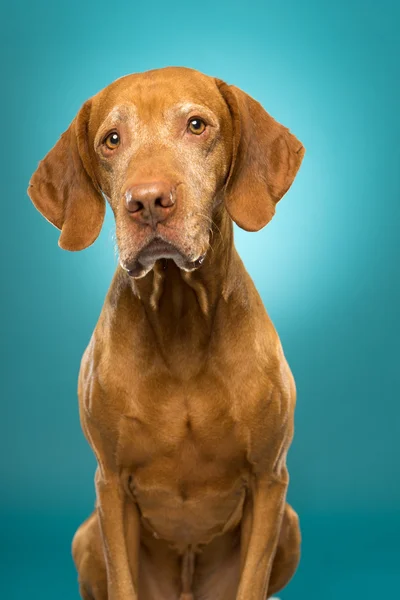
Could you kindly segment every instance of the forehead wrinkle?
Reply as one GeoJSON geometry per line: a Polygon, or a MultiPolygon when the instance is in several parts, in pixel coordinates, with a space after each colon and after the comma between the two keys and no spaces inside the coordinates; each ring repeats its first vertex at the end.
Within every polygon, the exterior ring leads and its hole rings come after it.
{"type": "Polygon", "coordinates": [[[125,123],[129,120],[133,118],[137,117],[137,107],[132,103],[114,106],[109,112],[101,122],[96,133],[94,142],[96,146],[98,144],[99,140],[103,135],[110,127],[118,125],[120,123],[125,123]]]}
{"type": "Polygon", "coordinates": [[[211,110],[217,106],[220,102],[220,96],[216,86],[212,86],[209,80],[199,82],[187,81],[183,84],[174,80],[170,80],[159,77],[152,79],[141,79],[134,81],[129,91],[124,89],[124,96],[129,92],[129,97],[133,98],[139,110],[144,113],[150,110],[150,113],[167,111],[174,105],[188,103],[202,105],[211,110]]]}
{"type": "Polygon", "coordinates": [[[212,78],[188,69],[164,69],[145,73],[132,75],[118,80],[100,92],[99,97],[100,111],[101,105],[111,106],[115,104],[129,103],[134,105],[144,122],[151,122],[157,114],[162,118],[175,104],[192,104],[212,111],[214,115],[224,114],[225,104],[212,78]],[[181,73],[185,75],[184,80],[181,73]]]}
{"type": "Polygon", "coordinates": [[[184,116],[196,111],[203,114],[207,115],[211,121],[218,122],[217,117],[213,110],[203,104],[193,102],[187,101],[175,105],[169,109],[176,111],[180,115],[184,116]]]}

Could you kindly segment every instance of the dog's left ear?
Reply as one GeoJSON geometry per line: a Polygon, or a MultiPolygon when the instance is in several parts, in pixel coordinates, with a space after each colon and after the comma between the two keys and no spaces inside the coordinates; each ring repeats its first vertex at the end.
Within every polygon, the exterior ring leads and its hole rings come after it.
{"type": "Polygon", "coordinates": [[[238,88],[217,79],[216,83],[231,113],[233,128],[233,149],[231,167],[225,186],[225,205],[232,219],[242,228],[248,231],[258,231],[268,223],[274,215],[276,205],[290,187],[300,166],[305,150],[302,145],[290,131],[272,118],[259,103],[238,88]]]}
{"type": "Polygon", "coordinates": [[[60,139],[40,163],[30,182],[28,193],[33,203],[46,219],[62,231],[58,243],[61,248],[72,251],[82,250],[92,244],[100,233],[105,213],[105,202],[93,172],[90,160],[88,144],[88,126],[92,100],[88,100],[82,107],[68,129],[62,135],[60,139]]]}

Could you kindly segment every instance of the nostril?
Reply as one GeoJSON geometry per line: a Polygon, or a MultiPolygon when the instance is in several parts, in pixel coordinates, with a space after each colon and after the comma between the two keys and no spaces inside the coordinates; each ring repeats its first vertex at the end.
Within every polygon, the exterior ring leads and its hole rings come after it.
{"type": "Polygon", "coordinates": [[[135,213],[140,211],[144,208],[144,204],[140,201],[139,201],[131,199],[127,203],[127,208],[130,213],[135,213]]]}
{"type": "Polygon", "coordinates": [[[176,195],[175,188],[163,182],[155,182],[131,186],[124,192],[124,199],[126,208],[130,215],[139,221],[157,223],[162,221],[169,217],[175,206],[176,202],[176,195]]]}
{"type": "Polygon", "coordinates": [[[172,207],[175,203],[175,199],[172,191],[168,194],[164,194],[157,197],[155,201],[155,205],[164,208],[168,208],[172,207]]]}

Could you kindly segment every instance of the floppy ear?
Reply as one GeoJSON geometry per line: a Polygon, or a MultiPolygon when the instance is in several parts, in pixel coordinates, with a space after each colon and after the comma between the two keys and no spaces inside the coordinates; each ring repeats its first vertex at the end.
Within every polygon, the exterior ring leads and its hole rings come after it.
{"type": "Polygon", "coordinates": [[[258,102],[236,87],[217,79],[217,85],[230,110],[233,126],[233,150],[231,168],[225,186],[225,205],[232,219],[242,228],[248,231],[258,231],[268,223],[274,215],[276,204],[289,189],[300,166],[305,150],[303,146],[289,130],[273,119],[258,102]]]}
{"type": "Polygon", "coordinates": [[[58,142],[40,163],[30,182],[28,193],[35,206],[47,220],[61,230],[59,241],[59,246],[64,249],[74,251],[84,249],[93,243],[99,235],[105,214],[105,203],[91,167],[88,148],[88,124],[92,100],[88,100],[82,107],[70,126],[62,135],[58,142]]]}

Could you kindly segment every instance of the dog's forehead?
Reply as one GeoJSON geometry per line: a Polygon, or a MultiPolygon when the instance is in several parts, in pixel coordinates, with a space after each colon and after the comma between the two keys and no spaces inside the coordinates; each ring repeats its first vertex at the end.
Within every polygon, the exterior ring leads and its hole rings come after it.
{"type": "Polygon", "coordinates": [[[125,104],[133,104],[141,114],[155,117],[164,114],[172,107],[191,103],[204,106],[217,113],[224,110],[225,104],[214,78],[190,69],[173,67],[129,75],[117,80],[103,90],[93,98],[93,108],[96,115],[95,121],[99,123],[112,111],[115,106],[125,104]]]}

